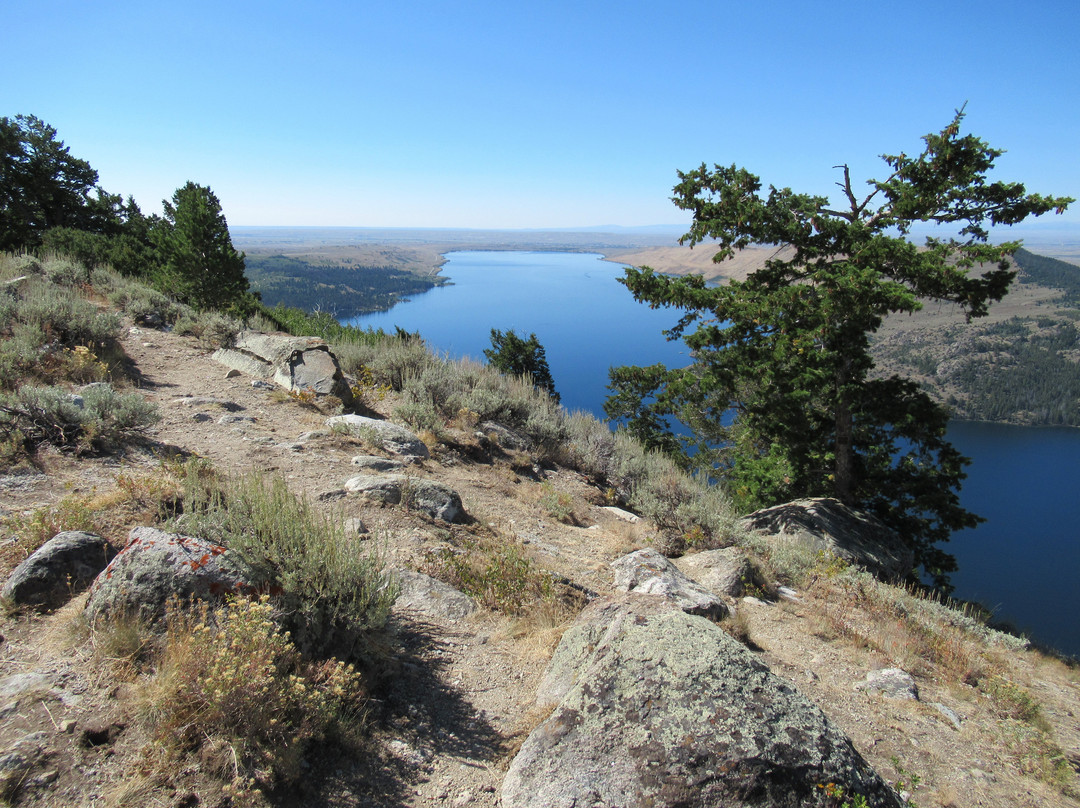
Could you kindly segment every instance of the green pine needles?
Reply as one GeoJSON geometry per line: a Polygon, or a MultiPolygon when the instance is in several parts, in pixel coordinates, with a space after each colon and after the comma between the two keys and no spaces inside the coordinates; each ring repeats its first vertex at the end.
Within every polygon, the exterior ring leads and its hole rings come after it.
{"type": "Polygon", "coordinates": [[[897,377],[874,379],[868,340],[889,314],[917,311],[926,300],[954,303],[970,318],[984,316],[990,304],[1004,297],[1014,276],[1006,260],[1020,242],[988,243],[989,226],[1015,224],[1032,215],[1064,210],[1073,199],[1028,194],[1021,183],[993,181],[988,176],[1000,152],[973,135],[961,135],[962,109],[940,133],[927,135],[920,153],[882,156],[891,172],[885,180],[869,180],[867,193],[857,193],[847,166],[841,166],[841,204],[834,207],[827,198],[771,187],[763,194],[759,177],[739,167],[705,166],[680,175],[673,202],[694,215],[683,244],[715,240],[717,264],[752,244],[776,247],[771,259],[744,280],[708,288],[701,277],[667,278],[647,268],[628,269],[622,281],[640,302],[682,310],[683,316],[668,336],[685,340],[695,360],[685,369],[623,367],[614,370],[606,413],[651,445],[682,457],[684,463],[723,479],[746,508],[805,496],[831,496],[876,513],[916,547],[918,564],[943,588],[956,561],[937,546],[955,530],[976,525],[978,518],[960,506],[958,492],[967,462],[944,438],[949,415],[912,381],[897,377]],[[956,236],[928,239],[921,248],[907,238],[916,222],[942,225],[956,236]],[[672,417],[690,429],[688,436],[674,433],[672,417]]]}

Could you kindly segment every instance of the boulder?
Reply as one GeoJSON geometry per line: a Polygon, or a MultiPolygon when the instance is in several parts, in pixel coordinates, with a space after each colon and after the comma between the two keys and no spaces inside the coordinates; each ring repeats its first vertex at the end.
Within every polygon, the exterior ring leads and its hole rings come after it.
{"type": "Polygon", "coordinates": [[[27,606],[39,609],[52,609],[62,605],[75,594],[88,587],[116,553],[101,536],[83,531],[66,531],[57,534],[16,567],[0,592],[0,597],[17,606],[27,606]]]}
{"type": "Polygon", "coordinates": [[[615,573],[615,586],[619,591],[653,595],[670,600],[685,612],[706,617],[719,621],[728,615],[728,607],[721,599],[684,574],[670,561],[654,549],[648,548],[633,552],[611,563],[615,573]]]}
{"type": "Polygon", "coordinates": [[[136,612],[152,619],[162,616],[168,601],[174,597],[184,600],[193,599],[218,600],[232,594],[254,594],[262,589],[256,575],[232,552],[222,546],[200,538],[171,533],[148,527],[137,527],[130,530],[128,543],[113,559],[92,585],[86,607],[87,617],[92,621],[108,616],[136,612]]]}
{"type": "Polygon", "coordinates": [[[431,456],[428,448],[416,435],[405,428],[390,422],[352,414],[329,417],[326,422],[327,427],[343,427],[356,436],[363,438],[391,453],[414,461],[431,456]]]}
{"type": "Polygon", "coordinates": [[[549,717],[531,733],[512,762],[502,784],[502,808],[564,808],[568,806],[618,806],[622,808],[669,808],[695,806],[790,808],[825,804],[821,786],[830,782],[880,808],[901,808],[899,798],[819,709],[712,622],[684,612],[668,601],[629,594],[591,603],[561,639],[539,691],[538,706],[555,706],[549,717]]]}
{"type": "Polygon", "coordinates": [[[253,331],[243,331],[236,337],[233,347],[216,350],[212,358],[225,366],[261,379],[269,379],[289,391],[310,391],[320,395],[332,395],[338,397],[348,407],[354,402],[351,389],[342,372],[336,358],[323,340],[313,337],[300,337],[282,334],[265,334],[253,331]]]}
{"type": "Polygon", "coordinates": [[[433,518],[448,522],[454,522],[463,511],[460,496],[453,490],[439,483],[398,475],[358,475],[346,481],[344,485],[345,491],[385,504],[402,504],[409,509],[422,512],[433,518]]]}
{"type": "Polygon", "coordinates": [[[736,547],[704,551],[679,558],[674,563],[682,572],[707,589],[719,595],[732,598],[739,598],[749,595],[761,595],[770,591],[771,587],[760,570],[750,559],[746,550],[736,547]]]}
{"type": "Polygon", "coordinates": [[[466,617],[476,611],[476,604],[468,596],[451,586],[423,573],[398,568],[393,571],[400,585],[400,594],[394,605],[394,610],[405,610],[417,612],[432,617],[458,620],[466,617]]]}
{"type": "Polygon", "coordinates": [[[800,500],[757,511],[744,518],[740,524],[745,529],[760,532],[769,540],[795,541],[839,557],[850,563],[861,566],[882,579],[891,580],[906,577],[914,567],[914,549],[871,513],[853,509],[832,497],[800,500]]]}

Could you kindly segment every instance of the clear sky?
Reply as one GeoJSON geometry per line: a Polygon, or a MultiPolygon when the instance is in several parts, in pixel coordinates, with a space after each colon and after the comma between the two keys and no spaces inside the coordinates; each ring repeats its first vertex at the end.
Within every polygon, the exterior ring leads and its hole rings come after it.
{"type": "MultiPolygon", "coordinates": [[[[6,62],[0,78],[0,115],[34,114],[55,127],[74,155],[90,161],[107,191],[133,195],[146,212],[160,212],[160,201],[190,179],[213,188],[231,225],[314,225],[488,228],[671,224],[689,221],[669,200],[677,172],[705,163],[740,164],[770,183],[808,192],[832,193],[836,163],[850,163],[855,179],[886,175],[878,154],[918,150],[921,136],[946,126],[956,108],[967,102],[967,128],[1008,153],[998,160],[998,178],[1026,182],[1029,191],[1080,197],[1080,4],[1077,0],[781,1],[428,0],[184,1],[5,0],[0,6],[0,44],[6,62]]],[[[1080,205],[1056,221],[1080,227],[1080,205]]]]}

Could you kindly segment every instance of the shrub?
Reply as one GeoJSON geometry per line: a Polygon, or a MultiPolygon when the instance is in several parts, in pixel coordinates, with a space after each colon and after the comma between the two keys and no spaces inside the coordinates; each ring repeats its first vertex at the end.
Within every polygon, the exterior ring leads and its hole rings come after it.
{"type": "Polygon", "coordinates": [[[174,331],[178,334],[195,336],[204,347],[211,348],[227,347],[231,345],[242,328],[242,324],[238,320],[215,311],[202,311],[196,312],[189,310],[178,318],[174,326],[174,331]]]}
{"type": "Polygon", "coordinates": [[[258,601],[237,601],[212,611],[205,603],[187,611],[174,604],[167,615],[166,649],[157,675],[145,693],[145,716],[156,731],[156,741],[167,759],[195,750],[232,783],[226,789],[241,805],[253,799],[259,790],[294,781],[300,776],[302,759],[309,746],[333,734],[346,734],[359,717],[364,693],[360,677],[352,667],[339,661],[307,662],[275,622],[268,596],[258,601]]]}
{"type": "Polygon", "coordinates": [[[91,283],[97,291],[107,297],[110,303],[124,312],[137,323],[147,323],[155,326],[171,324],[184,314],[192,314],[190,307],[181,304],[144,282],[120,274],[108,268],[95,268],[91,274],[91,283]]]}
{"type": "Polygon", "coordinates": [[[90,273],[86,266],[81,262],[57,255],[46,257],[41,267],[41,271],[50,282],[65,286],[75,286],[88,283],[90,279],[90,273]]]}
{"type": "Polygon", "coordinates": [[[373,635],[384,627],[397,594],[396,582],[383,570],[380,555],[372,543],[363,543],[345,532],[342,518],[329,518],[292,493],[280,477],[267,478],[255,475],[229,480],[218,478],[202,466],[190,466],[185,483],[184,529],[229,547],[275,592],[275,604],[302,653],[318,656],[332,655],[349,660],[364,658],[374,652],[373,635]]]}
{"type": "Polygon", "coordinates": [[[108,384],[99,383],[87,387],[81,396],[71,394],[63,388],[24,386],[15,393],[0,397],[0,437],[19,430],[30,447],[46,442],[61,448],[108,450],[142,436],[159,418],[156,407],[136,393],[119,394],[108,384]]]}
{"type": "Polygon", "coordinates": [[[424,567],[430,574],[468,594],[487,608],[513,615],[517,615],[532,610],[537,601],[554,601],[555,593],[551,577],[537,568],[518,542],[496,538],[485,540],[468,537],[461,548],[445,547],[428,554],[424,567]]]}
{"type": "Polygon", "coordinates": [[[18,306],[17,315],[20,322],[37,327],[66,347],[100,345],[116,339],[120,332],[120,318],[114,313],[101,311],[98,307],[81,297],[73,289],[57,285],[40,278],[30,278],[21,288],[22,298],[18,306]]]}

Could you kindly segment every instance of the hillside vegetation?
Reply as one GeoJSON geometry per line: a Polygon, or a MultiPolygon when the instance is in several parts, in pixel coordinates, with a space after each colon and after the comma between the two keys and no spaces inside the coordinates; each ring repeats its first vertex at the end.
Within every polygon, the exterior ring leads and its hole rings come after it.
{"type": "MultiPolygon", "coordinates": [[[[988,316],[968,323],[958,308],[932,305],[913,315],[891,317],[877,334],[872,353],[881,376],[896,374],[917,380],[938,402],[947,404],[958,419],[995,421],[1028,425],[1080,425],[1080,336],[1075,327],[1080,318],[1080,266],[1020,249],[1010,261],[1018,274],[1007,297],[990,308],[988,316]]],[[[701,274],[708,280],[743,279],[776,252],[762,248],[749,248],[739,253],[736,260],[713,264],[710,250],[700,246],[697,250],[679,247],[610,254],[608,258],[617,262],[649,266],[668,275],[701,274]]]]}
{"type": "Polygon", "coordinates": [[[641,546],[676,555],[730,545],[748,552],[768,584],[742,599],[727,625],[767,666],[818,703],[868,760],[922,808],[968,805],[1075,805],[1080,744],[1076,671],[990,628],[975,608],[957,609],[880,581],[830,555],[744,533],[721,488],[707,487],[588,416],[567,414],[531,385],[476,364],[436,358],[414,337],[337,328],[334,348],[359,400],[360,410],[413,428],[431,453],[407,472],[413,486],[437,482],[459,491],[467,516],[451,524],[430,518],[404,500],[396,506],[338,494],[356,455],[389,457],[377,439],[325,427],[340,401],[255,387],[247,377],[228,376],[208,355],[244,324],[218,313],[198,313],[104,267],[93,271],[65,259],[6,256],[0,262],[5,350],[0,499],[5,574],[59,530],[91,530],[122,548],[132,526],[148,525],[210,537],[239,552],[274,581],[269,599],[173,607],[157,628],[119,613],[88,624],[78,586],[55,609],[6,613],[1,619],[6,720],[0,729],[1,799],[26,806],[244,805],[325,806],[461,804],[494,808],[507,762],[539,719],[530,706],[551,648],[584,603],[614,590],[609,562],[641,546]],[[465,593],[480,610],[466,619],[390,605],[407,574],[425,572],[465,593]],[[869,670],[895,666],[915,674],[921,700],[900,702],[854,691],[869,670]],[[139,404],[100,441],[106,414],[86,406],[92,384],[139,404]],[[29,387],[53,390],[49,405],[12,404],[29,387]],[[614,503],[644,518],[630,524],[605,508],[614,503]],[[91,414],[67,428],[71,408],[91,414]],[[775,596],[780,584],[793,588],[787,600],[775,596]],[[88,325],[61,334],[65,323],[88,325]]]}

